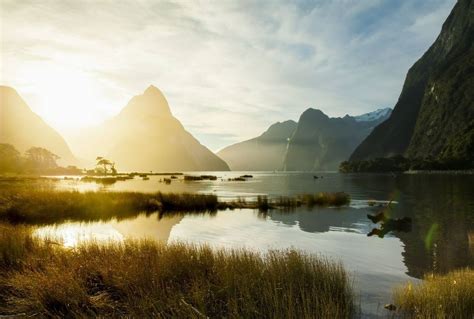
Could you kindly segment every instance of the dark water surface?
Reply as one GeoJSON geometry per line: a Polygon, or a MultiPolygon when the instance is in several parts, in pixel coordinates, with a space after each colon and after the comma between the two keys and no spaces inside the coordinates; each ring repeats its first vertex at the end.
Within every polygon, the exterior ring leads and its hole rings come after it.
{"type": "Polygon", "coordinates": [[[278,196],[327,191],[344,191],[350,194],[352,199],[350,206],[341,208],[316,208],[310,211],[304,207],[290,212],[275,210],[264,214],[251,210],[222,211],[216,214],[178,215],[159,219],[157,214],[139,216],[133,219],[92,223],[69,223],[38,228],[36,232],[39,236],[61,236],[66,246],[73,246],[82,240],[122,240],[126,238],[152,238],[169,242],[184,241],[233,248],[244,247],[264,252],[269,249],[279,249],[294,248],[325,256],[343,263],[354,279],[354,284],[364,317],[385,316],[389,313],[382,306],[391,301],[392,288],[409,280],[416,282],[428,272],[442,273],[455,269],[474,265],[474,175],[346,175],[334,173],[317,173],[324,177],[315,180],[312,173],[251,173],[255,177],[245,182],[230,182],[226,179],[244,174],[237,172],[216,172],[211,174],[221,177],[216,181],[203,181],[195,182],[173,181],[170,186],[158,181],[164,177],[154,176],[148,181],[137,179],[118,183],[106,187],[75,181],[60,181],[56,187],[77,190],[192,192],[217,194],[221,199],[233,199],[239,197],[251,198],[260,195],[278,196]],[[391,208],[385,211],[393,218],[409,217],[413,220],[411,232],[390,232],[385,238],[367,237],[367,233],[376,226],[365,215],[380,211],[391,200],[391,208]],[[368,206],[368,200],[375,200],[375,206],[368,206]]]}

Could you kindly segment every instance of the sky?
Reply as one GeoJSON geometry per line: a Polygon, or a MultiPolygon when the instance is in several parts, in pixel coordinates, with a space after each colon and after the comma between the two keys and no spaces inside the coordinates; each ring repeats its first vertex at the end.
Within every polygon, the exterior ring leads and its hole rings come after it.
{"type": "Polygon", "coordinates": [[[235,0],[207,1],[85,1],[36,1],[0,0],[0,84],[14,87],[34,111],[66,137],[71,136],[89,126],[97,125],[118,113],[134,95],[140,94],[151,84],[159,88],[167,98],[172,112],[200,142],[215,151],[227,145],[259,135],[275,122],[292,119],[297,121],[301,113],[309,107],[318,108],[330,116],[357,115],[384,107],[394,107],[408,69],[429,47],[439,33],[443,22],[454,5],[454,0],[394,0],[240,1],[235,0]]]}

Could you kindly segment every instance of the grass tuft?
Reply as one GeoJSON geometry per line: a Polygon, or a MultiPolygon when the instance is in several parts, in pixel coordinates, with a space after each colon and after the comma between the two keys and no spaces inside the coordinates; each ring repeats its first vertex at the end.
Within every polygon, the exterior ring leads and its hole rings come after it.
{"type": "Polygon", "coordinates": [[[42,317],[115,317],[122,316],[137,317],[194,318],[202,317],[221,318],[350,318],[353,314],[353,297],[348,277],[341,264],[292,250],[282,251],[272,251],[263,255],[245,250],[226,250],[179,243],[168,245],[151,241],[126,241],[122,243],[101,244],[92,242],[83,244],[72,250],[50,245],[30,236],[25,227],[20,235],[14,233],[20,226],[4,226],[11,229],[9,235],[23,253],[17,254],[10,243],[5,244],[6,236],[0,236],[0,246],[7,255],[14,254],[0,263],[0,314],[12,315],[20,313],[42,317]],[[21,263],[11,264],[11,259],[20,259],[21,263]],[[30,240],[34,245],[27,244],[30,240]]]}
{"type": "Polygon", "coordinates": [[[395,303],[400,309],[402,315],[412,318],[472,318],[474,314],[474,270],[470,269],[464,269],[451,272],[445,275],[431,275],[425,276],[424,281],[418,285],[408,283],[404,286],[395,290],[394,297],[395,303]]]}

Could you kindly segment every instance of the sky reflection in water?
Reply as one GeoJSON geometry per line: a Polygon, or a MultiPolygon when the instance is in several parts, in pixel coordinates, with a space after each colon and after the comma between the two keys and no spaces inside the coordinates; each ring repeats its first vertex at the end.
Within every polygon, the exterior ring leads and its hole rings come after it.
{"type": "MultiPolygon", "coordinates": [[[[159,219],[157,214],[141,215],[134,219],[93,223],[70,223],[39,228],[36,233],[41,236],[63,236],[65,245],[73,246],[82,240],[122,240],[126,238],[150,238],[169,242],[178,241],[208,244],[215,247],[245,247],[263,252],[269,249],[280,249],[295,248],[341,261],[353,275],[355,287],[360,294],[363,312],[368,315],[380,315],[384,313],[383,304],[389,302],[393,286],[410,279],[420,278],[427,272],[444,272],[461,267],[474,266],[474,201],[468,189],[474,189],[473,176],[431,175],[406,175],[395,177],[384,175],[343,175],[331,173],[322,174],[325,178],[314,181],[311,174],[298,173],[284,174],[254,173],[254,178],[247,182],[173,182],[171,186],[158,182],[160,177],[154,177],[149,181],[136,180],[129,182],[117,183],[106,190],[163,191],[213,193],[224,199],[253,196],[264,194],[271,196],[288,195],[322,191],[345,191],[351,194],[353,200],[350,207],[338,208],[317,208],[310,211],[303,207],[291,212],[273,211],[264,214],[251,210],[222,211],[216,214],[178,215],[159,219]],[[394,199],[390,213],[392,218],[410,217],[413,221],[412,231],[408,233],[390,233],[383,239],[365,236],[375,226],[365,216],[380,210],[379,204],[385,203],[394,199]],[[367,202],[370,198],[379,201],[371,208],[367,202]]],[[[77,187],[84,191],[85,185],[63,180],[58,187],[67,189],[77,187]]],[[[215,173],[225,179],[240,173],[215,173]]]]}

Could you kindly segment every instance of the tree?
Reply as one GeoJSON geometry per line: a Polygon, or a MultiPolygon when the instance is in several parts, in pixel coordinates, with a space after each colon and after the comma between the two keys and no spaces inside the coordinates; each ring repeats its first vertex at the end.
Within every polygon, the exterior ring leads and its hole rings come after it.
{"type": "Polygon", "coordinates": [[[46,149],[39,147],[32,147],[25,152],[25,161],[28,168],[36,170],[42,170],[56,168],[58,167],[57,161],[60,157],[46,149]]]}
{"type": "Polygon", "coordinates": [[[117,171],[115,167],[115,163],[114,161],[111,165],[111,169],[112,175],[116,175],[117,173],[117,171]]]}
{"type": "Polygon", "coordinates": [[[21,171],[21,155],[19,151],[15,149],[15,147],[10,144],[4,144],[0,143],[0,173],[15,173],[21,171]]]}
{"type": "Polygon", "coordinates": [[[113,175],[114,175],[118,172],[117,171],[115,168],[115,163],[103,157],[97,157],[96,160],[97,161],[96,166],[101,168],[99,169],[105,174],[103,175],[107,175],[108,169],[109,166],[110,168],[110,170],[113,175]]]}

